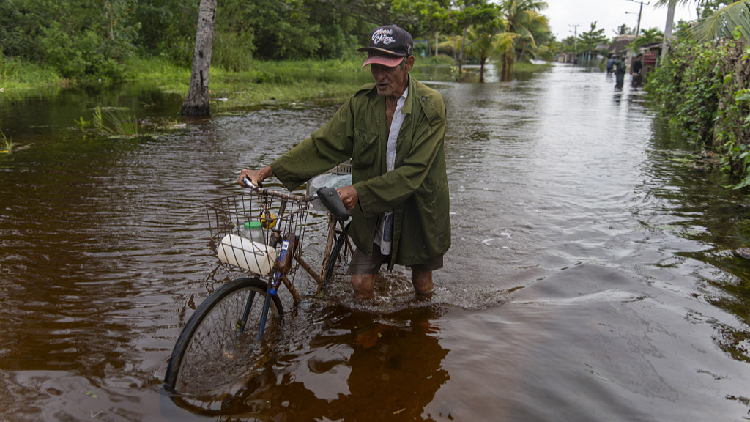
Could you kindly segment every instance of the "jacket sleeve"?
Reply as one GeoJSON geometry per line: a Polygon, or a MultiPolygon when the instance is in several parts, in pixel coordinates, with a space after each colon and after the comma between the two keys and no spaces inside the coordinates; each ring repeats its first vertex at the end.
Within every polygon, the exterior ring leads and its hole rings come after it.
{"type": "Polygon", "coordinates": [[[315,132],[308,138],[274,161],[270,165],[276,176],[289,191],[295,189],[312,177],[322,173],[350,158],[352,153],[353,122],[351,99],[349,99],[336,113],[331,120],[315,132]]]}
{"type": "Polygon", "coordinates": [[[414,134],[410,148],[405,153],[401,151],[397,159],[397,165],[395,169],[380,176],[355,184],[359,199],[359,204],[365,218],[373,217],[395,208],[415,192],[422,184],[444,142],[446,123],[445,117],[446,113],[444,103],[438,93],[438,96],[422,97],[421,105],[422,111],[419,116],[413,116],[414,134]],[[403,160],[398,160],[403,153],[403,160]]]}

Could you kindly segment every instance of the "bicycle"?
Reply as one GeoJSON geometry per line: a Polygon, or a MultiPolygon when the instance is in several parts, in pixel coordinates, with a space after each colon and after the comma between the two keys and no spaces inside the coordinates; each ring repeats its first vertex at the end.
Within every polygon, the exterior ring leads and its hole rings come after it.
{"type": "Polygon", "coordinates": [[[164,379],[164,389],[174,397],[189,398],[198,402],[212,402],[211,398],[236,394],[264,366],[269,350],[267,342],[265,346],[261,340],[272,340],[279,332],[284,312],[278,294],[281,283],[289,290],[296,304],[302,298],[294,287],[293,276],[300,265],[317,283],[316,295],[321,295],[332,278],[336,267],[345,264],[352,251],[346,221],[350,217],[334,188],[320,188],[315,195],[297,195],[253,186],[249,193],[234,194],[205,202],[213,246],[220,260],[226,264],[242,268],[253,275],[235,279],[223,285],[206,298],[197,308],[182,331],[173,349],[164,379]],[[304,259],[302,255],[307,218],[313,203],[318,198],[328,212],[327,240],[320,271],[315,271],[304,259]],[[256,240],[241,231],[248,221],[260,221],[260,231],[255,231],[256,240]]]}

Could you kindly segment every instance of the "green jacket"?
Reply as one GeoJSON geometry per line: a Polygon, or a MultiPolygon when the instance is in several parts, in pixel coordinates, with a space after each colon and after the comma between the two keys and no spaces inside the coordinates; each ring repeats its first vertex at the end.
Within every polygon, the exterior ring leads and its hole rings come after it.
{"type": "Polygon", "coordinates": [[[616,71],[618,75],[625,75],[627,70],[627,66],[625,61],[623,60],[619,61],[616,66],[616,71]]]}
{"type": "Polygon", "coordinates": [[[387,136],[385,98],[378,95],[374,84],[366,84],[340,108],[332,119],[307,139],[273,162],[270,167],[289,190],[295,189],[309,179],[351,158],[353,183],[358,195],[359,201],[353,212],[350,234],[357,247],[367,254],[371,255],[378,219],[384,212],[394,209],[394,228],[391,256],[388,268],[392,269],[394,264],[405,265],[433,263],[450,248],[449,194],[445,162],[444,139],[446,123],[446,107],[439,93],[410,77],[408,96],[401,112],[406,115],[398,137],[395,170],[387,173],[386,154],[387,136]]]}

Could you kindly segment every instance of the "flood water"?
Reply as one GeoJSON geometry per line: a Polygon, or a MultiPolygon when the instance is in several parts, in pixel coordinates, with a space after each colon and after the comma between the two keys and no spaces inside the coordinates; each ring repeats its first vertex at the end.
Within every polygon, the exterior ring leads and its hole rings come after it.
{"type": "MultiPolygon", "coordinates": [[[[446,149],[451,195],[452,244],[443,269],[435,273],[436,294],[429,303],[415,301],[405,269],[381,274],[375,304],[357,305],[345,278],[337,279],[326,299],[310,297],[315,285],[301,273],[294,281],[305,298],[296,306],[284,290],[285,329],[264,369],[264,383],[221,414],[199,413],[178,407],[160,391],[171,349],[194,308],[223,282],[237,276],[221,267],[210,251],[203,200],[235,192],[238,169],[265,165],[331,118],[336,107],[282,107],[221,114],[157,136],[122,139],[83,135],[73,122],[97,105],[127,106],[145,120],[174,119],[182,99],[145,84],[0,97],[0,128],[19,148],[0,159],[0,421],[162,421],[215,420],[308,421],[731,421],[750,419],[750,344],[746,322],[749,265],[730,251],[746,245],[732,227],[748,217],[748,200],[739,192],[723,189],[720,175],[686,164],[691,147],[669,139],[664,125],[646,105],[643,93],[628,86],[620,93],[605,75],[570,66],[557,66],[546,72],[502,83],[490,77],[487,84],[432,82],[444,96],[449,114],[446,149]]],[[[320,251],[320,229],[312,228],[305,246],[310,258],[320,251]]]]}

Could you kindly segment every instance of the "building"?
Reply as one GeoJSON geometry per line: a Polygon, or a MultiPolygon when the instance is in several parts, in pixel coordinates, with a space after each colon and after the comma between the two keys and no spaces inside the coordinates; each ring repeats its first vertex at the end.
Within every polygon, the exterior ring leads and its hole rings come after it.
{"type": "Polygon", "coordinates": [[[633,52],[630,48],[630,44],[636,39],[636,35],[618,35],[609,47],[608,51],[615,56],[625,56],[625,60],[628,65],[633,62],[634,56],[633,52]]]}

